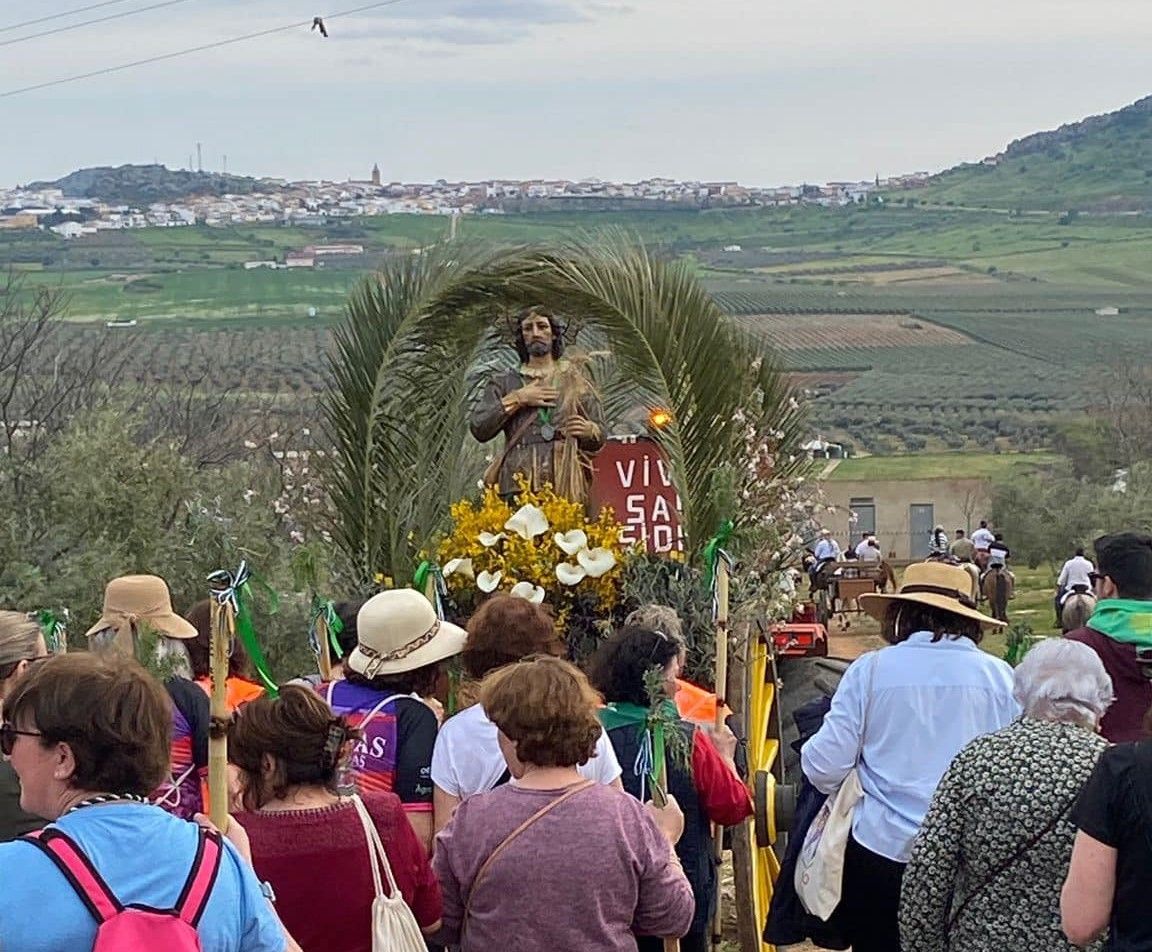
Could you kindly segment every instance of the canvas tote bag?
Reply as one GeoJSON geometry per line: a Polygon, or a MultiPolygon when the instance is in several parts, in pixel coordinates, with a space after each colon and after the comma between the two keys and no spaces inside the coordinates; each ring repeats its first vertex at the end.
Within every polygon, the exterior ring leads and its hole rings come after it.
{"type": "Polygon", "coordinates": [[[394,878],[379,834],[371,817],[359,796],[354,796],[353,801],[365,832],[375,891],[372,909],[372,952],[426,952],[427,948],[420,928],[411,910],[407,905],[394,878]],[[385,894],[382,883],[386,878],[390,892],[385,894]]]}
{"type": "Polygon", "coordinates": [[[851,831],[854,812],[863,795],[858,773],[879,652],[876,652],[869,669],[860,739],[855,764],[834,794],[829,795],[808,829],[796,864],[794,885],[798,896],[806,911],[827,922],[841,900],[845,851],[851,831]]]}

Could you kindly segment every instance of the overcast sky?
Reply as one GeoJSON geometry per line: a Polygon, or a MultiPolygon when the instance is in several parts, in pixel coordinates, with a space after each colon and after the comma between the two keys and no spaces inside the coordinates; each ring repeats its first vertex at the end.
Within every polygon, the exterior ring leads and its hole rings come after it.
{"type": "MultiPolygon", "coordinates": [[[[303,28],[100,77],[0,99],[0,183],[57,177],[81,166],[158,161],[182,168],[201,141],[205,167],[252,174],[306,178],[365,178],[376,161],[386,181],[508,177],[735,179],[748,184],[814,182],[942,168],[998,151],[1012,138],[1127,104],[1152,92],[1147,50],[1152,21],[1150,0],[772,0],[403,0],[356,16],[328,17],[329,40],[303,28]]],[[[0,0],[0,83],[1,92],[362,6],[371,0],[180,0],[166,7],[54,35],[11,42],[28,34],[155,4],[160,0],[118,0],[90,12],[13,31],[6,26],[88,5],[95,0],[0,0]]]]}

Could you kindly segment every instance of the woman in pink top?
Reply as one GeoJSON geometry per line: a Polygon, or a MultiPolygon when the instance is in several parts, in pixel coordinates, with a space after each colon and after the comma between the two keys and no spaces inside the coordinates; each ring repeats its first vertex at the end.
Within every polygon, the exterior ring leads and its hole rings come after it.
{"type": "Polygon", "coordinates": [[[437,839],[433,864],[443,892],[443,930],[435,939],[470,952],[513,946],[520,952],[578,949],[582,952],[636,952],[636,935],[681,936],[688,930],[694,911],[693,894],[672,848],[683,829],[683,816],[673,800],[663,810],[644,804],[614,788],[585,781],[576,769],[593,755],[601,730],[597,715],[598,699],[583,674],[565,661],[547,657],[523,661],[497,670],[483,681],[480,703],[499,731],[499,742],[514,781],[464,801],[437,839]]]}

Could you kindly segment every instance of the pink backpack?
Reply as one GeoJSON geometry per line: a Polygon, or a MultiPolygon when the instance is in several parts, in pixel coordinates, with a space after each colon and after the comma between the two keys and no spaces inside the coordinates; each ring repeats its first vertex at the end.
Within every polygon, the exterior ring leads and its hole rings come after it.
{"type": "Polygon", "coordinates": [[[152,952],[162,949],[166,952],[202,952],[197,926],[206,905],[219,868],[222,850],[218,834],[201,831],[196,857],[174,909],[160,910],[139,904],[123,905],[111,891],[87,857],[72,839],[57,829],[50,827],[24,838],[40,847],[54,862],[75,890],[98,924],[92,952],[152,952]]]}

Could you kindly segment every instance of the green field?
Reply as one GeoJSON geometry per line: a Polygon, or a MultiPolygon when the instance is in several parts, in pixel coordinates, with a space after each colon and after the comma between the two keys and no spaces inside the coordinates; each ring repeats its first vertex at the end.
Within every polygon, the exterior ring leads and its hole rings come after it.
{"type": "Polygon", "coordinates": [[[1058,463],[1060,458],[1055,454],[1042,452],[989,454],[969,453],[927,453],[878,457],[859,457],[840,460],[825,478],[834,481],[882,481],[951,478],[974,478],[997,479],[1034,471],[1058,463]]]}

